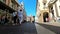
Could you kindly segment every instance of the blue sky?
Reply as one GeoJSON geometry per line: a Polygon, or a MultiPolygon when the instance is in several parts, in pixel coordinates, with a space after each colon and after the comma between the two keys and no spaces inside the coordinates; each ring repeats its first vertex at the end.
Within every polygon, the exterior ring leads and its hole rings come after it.
{"type": "MultiPolygon", "coordinates": [[[[26,11],[27,16],[30,16],[30,14],[34,16],[36,16],[36,0],[23,0],[25,9],[26,11]]],[[[22,2],[22,0],[18,0],[18,3],[22,2]]]]}

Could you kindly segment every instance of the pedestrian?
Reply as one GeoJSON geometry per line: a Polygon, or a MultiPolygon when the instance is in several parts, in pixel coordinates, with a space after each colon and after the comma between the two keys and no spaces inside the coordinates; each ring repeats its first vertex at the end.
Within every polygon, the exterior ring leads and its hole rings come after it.
{"type": "Polygon", "coordinates": [[[50,17],[48,17],[48,23],[50,21],[50,17]]]}
{"type": "Polygon", "coordinates": [[[5,24],[9,22],[8,18],[7,17],[7,13],[4,14],[5,18],[4,17],[5,21],[5,24]]]}
{"type": "Polygon", "coordinates": [[[0,16],[0,25],[1,23],[1,14],[0,16]]]}
{"type": "Polygon", "coordinates": [[[1,24],[5,24],[5,15],[2,15],[1,24]]]}
{"type": "Polygon", "coordinates": [[[46,19],[46,23],[48,21],[47,17],[46,19]]]}
{"type": "Polygon", "coordinates": [[[16,25],[17,20],[16,22],[17,18],[17,12],[13,12],[13,20],[16,25]]]}
{"type": "Polygon", "coordinates": [[[55,16],[54,20],[56,23],[57,18],[55,16]]]}
{"type": "Polygon", "coordinates": [[[21,24],[23,20],[23,10],[18,8],[18,13],[19,23],[21,24]]]}

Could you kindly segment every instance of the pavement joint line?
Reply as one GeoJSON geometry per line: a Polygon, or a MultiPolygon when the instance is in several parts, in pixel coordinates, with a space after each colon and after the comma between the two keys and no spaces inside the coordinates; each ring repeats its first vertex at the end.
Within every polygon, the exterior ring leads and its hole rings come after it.
{"type": "MultiPolygon", "coordinates": [[[[60,23],[48,23],[48,22],[45,22],[45,23],[43,22],[43,23],[40,23],[40,24],[47,24],[47,25],[57,26],[60,27],[60,23]]],[[[39,23],[38,24],[39,24],[39,23]]]]}

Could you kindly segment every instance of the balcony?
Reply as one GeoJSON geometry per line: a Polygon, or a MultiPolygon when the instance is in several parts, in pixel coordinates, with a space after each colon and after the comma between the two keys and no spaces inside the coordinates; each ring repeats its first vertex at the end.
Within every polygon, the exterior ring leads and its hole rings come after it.
{"type": "Polygon", "coordinates": [[[15,10],[17,10],[16,2],[12,1],[11,2],[9,5],[9,7],[10,7],[15,10]]]}
{"type": "Polygon", "coordinates": [[[12,7],[15,11],[17,9],[15,4],[12,4],[12,7]]]}

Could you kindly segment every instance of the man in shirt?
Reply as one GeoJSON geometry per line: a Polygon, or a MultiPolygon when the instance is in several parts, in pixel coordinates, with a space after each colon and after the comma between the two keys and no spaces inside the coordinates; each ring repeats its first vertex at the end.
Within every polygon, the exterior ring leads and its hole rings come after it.
{"type": "Polygon", "coordinates": [[[21,24],[23,20],[23,10],[22,9],[18,9],[18,13],[19,23],[21,24]]]}
{"type": "Polygon", "coordinates": [[[17,12],[13,12],[13,18],[15,25],[17,21],[16,22],[17,18],[17,12]]]}

